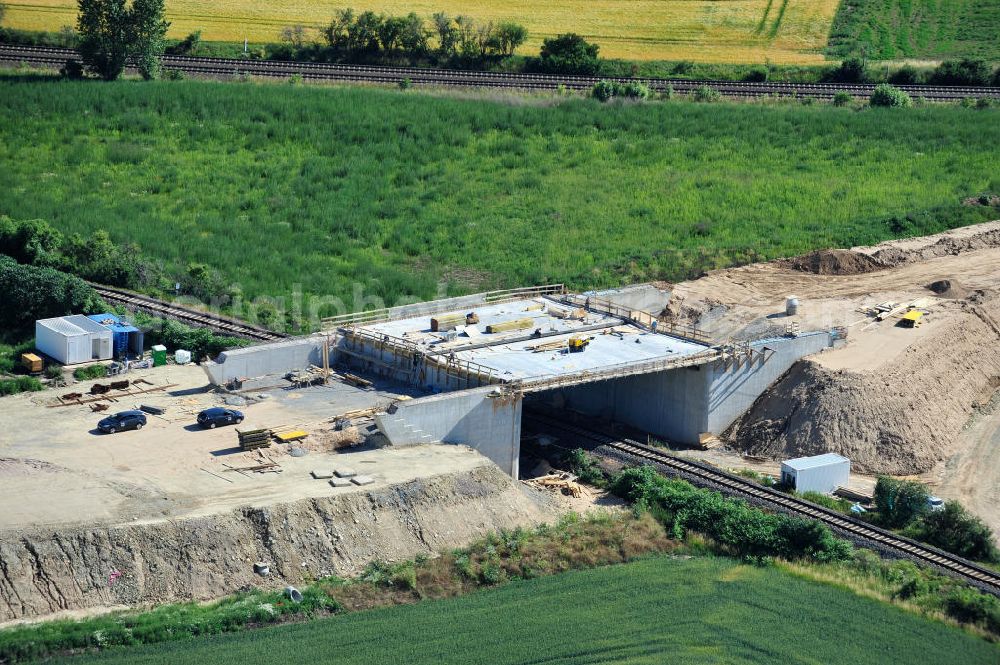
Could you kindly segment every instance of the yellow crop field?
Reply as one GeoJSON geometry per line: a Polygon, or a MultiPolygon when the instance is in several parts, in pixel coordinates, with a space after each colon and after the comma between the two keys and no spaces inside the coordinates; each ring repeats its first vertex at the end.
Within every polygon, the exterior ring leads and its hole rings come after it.
{"type": "MultiPolygon", "coordinates": [[[[319,39],[318,28],[328,23],[336,7],[401,14],[413,11],[428,18],[437,11],[467,15],[479,20],[514,19],[526,26],[531,36],[521,51],[526,54],[536,54],[543,38],[566,32],[576,32],[601,46],[601,56],[642,60],[692,60],[706,62],[758,63],[767,59],[774,63],[803,64],[820,62],[839,0],[553,0],[543,3],[532,0],[467,1],[455,0],[362,0],[340,4],[306,0],[275,0],[265,3],[248,0],[221,0],[209,3],[192,0],[166,0],[167,15],[171,23],[170,37],[181,37],[195,30],[202,30],[203,39],[223,41],[276,41],[282,26],[299,24],[313,28],[312,37],[319,39]]],[[[10,27],[53,31],[75,23],[76,3],[72,0],[6,0],[9,8],[7,22],[10,27]]]]}

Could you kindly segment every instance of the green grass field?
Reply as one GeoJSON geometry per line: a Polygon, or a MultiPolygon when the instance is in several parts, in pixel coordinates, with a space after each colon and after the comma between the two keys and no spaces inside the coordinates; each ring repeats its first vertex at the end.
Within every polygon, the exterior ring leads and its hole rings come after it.
{"type": "Polygon", "coordinates": [[[175,270],[195,261],[213,266],[248,296],[287,296],[298,283],[305,293],[343,297],[347,307],[435,295],[438,280],[452,280],[453,291],[563,281],[580,288],[644,279],[680,279],[709,268],[805,252],[818,247],[872,243],[897,235],[936,232],[953,225],[986,219],[991,211],[957,206],[962,197],[1000,188],[996,162],[1000,131],[997,112],[950,108],[857,111],[829,106],[702,104],[683,102],[619,106],[579,100],[552,102],[463,100],[410,92],[190,82],[123,83],[26,82],[0,77],[0,212],[16,219],[44,218],[66,233],[104,229],[175,270]],[[905,217],[943,205],[948,211],[905,217]]]}
{"type": "Polygon", "coordinates": [[[831,56],[840,58],[860,54],[873,59],[937,59],[973,57],[1000,62],[1000,3],[995,0],[842,0],[835,17],[827,51],[831,56]]]}
{"type": "Polygon", "coordinates": [[[81,657],[64,662],[82,665],[87,663],[269,665],[276,660],[315,663],[485,664],[542,663],[811,663],[863,665],[868,663],[975,664],[996,663],[1000,649],[980,638],[833,587],[809,582],[773,568],[750,567],[713,559],[675,560],[661,557],[627,564],[521,582],[453,599],[354,614],[302,624],[111,652],[99,657],[81,657]]]}

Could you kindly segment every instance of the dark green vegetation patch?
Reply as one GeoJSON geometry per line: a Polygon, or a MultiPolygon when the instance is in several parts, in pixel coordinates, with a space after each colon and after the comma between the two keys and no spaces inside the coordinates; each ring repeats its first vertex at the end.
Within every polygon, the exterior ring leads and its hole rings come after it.
{"type": "Polygon", "coordinates": [[[772,568],[741,565],[723,559],[673,559],[660,557],[628,564],[526,581],[454,599],[371,611],[296,625],[125,650],[100,657],[74,659],[69,663],[126,663],[137,665],[188,663],[270,665],[277,658],[319,664],[386,663],[431,664],[508,663],[816,663],[861,665],[871,663],[995,663],[998,649],[985,640],[834,587],[812,583],[772,568]]]}
{"type": "Polygon", "coordinates": [[[355,292],[393,304],[402,295],[433,296],[442,277],[469,289],[564,281],[577,288],[656,278],[679,279],[731,264],[938,231],[989,218],[990,209],[960,207],[961,199],[1000,187],[995,165],[1000,126],[995,112],[948,108],[856,111],[832,107],[673,103],[610,106],[579,99],[551,105],[454,99],[392,91],[184,82],[100,83],[0,81],[0,211],[16,219],[46,219],[66,234],[106,228],[114,240],[138,244],[144,254],[183,274],[190,263],[212,266],[247,296],[285,296],[299,283],[305,293],[337,295],[353,306],[355,292]]]}
{"type": "Polygon", "coordinates": [[[995,0],[842,0],[834,20],[827,53],[835,57],[861,56],[874,59],[974,57],[1000,61],[1000,3],[995,0]]]}

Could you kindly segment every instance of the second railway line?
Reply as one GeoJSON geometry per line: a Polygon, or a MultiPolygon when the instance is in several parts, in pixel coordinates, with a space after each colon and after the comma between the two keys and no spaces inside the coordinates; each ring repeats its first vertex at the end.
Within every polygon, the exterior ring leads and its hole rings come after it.
{"type": "MultiPolygon", "coordinates": [[[[256,76],[266,78],[285,78],[296,76],[313,81],[339,81],[381,84],[395,84],[405,81],[415,85],[533,90],[554,90],[558,89],[587,90],[600,80],[643,83],[656,91],[671,89],[679,93],[690,93],[708,85],[725,96],[747,98],[771,96],[831,98],[838,92],[846,92],[856,97],[868,97],[875,88],[874,84],[846,83],[794,83],[638,78],[590,77],[404,67],[395,67],[181,56],[162,57],[163,66],[186,74],[212,77],[256,76]]],[[[0,63],[21,64],[51,69],[61,68],[67,60],[79,60],[78,52],[70,49],[0,45],[0,63]]],[[[903,85],[898,87],[913,96],[935,101],[952,101],[972,97],[1000,98],[1000,88],[955,86],[903,85]]]]}

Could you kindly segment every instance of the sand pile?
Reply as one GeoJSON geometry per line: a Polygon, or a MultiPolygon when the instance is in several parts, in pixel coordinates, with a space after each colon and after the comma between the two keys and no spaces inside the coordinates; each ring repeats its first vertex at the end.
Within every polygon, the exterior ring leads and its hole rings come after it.
{"type": "Polygon", "coordinates": [[[848,250],[836,249],[829,249],[815,251],[805,255],[787,260],[787,268],[820,275],[851,275],[867,273],[881,269],[885,266],[869,255],[848,250]]]}
{"type": "Polygon", "coordinates": [[[866,371],[833,370],[809,360],[800,361],[752,406],[749,412],[731,428],[731,435],[739,448],[752,454],[783,458],[834,452],[850,457],[856,471],[904,475],[926,471],[949,455],[963,426],[985,394],[993,391],[1000,373],[1000,325],[994,313],[1000,311],[1000,297],[994,294],[976,304],[963,305],[929,334],[909,347],[890,365],[866,371]]]}

